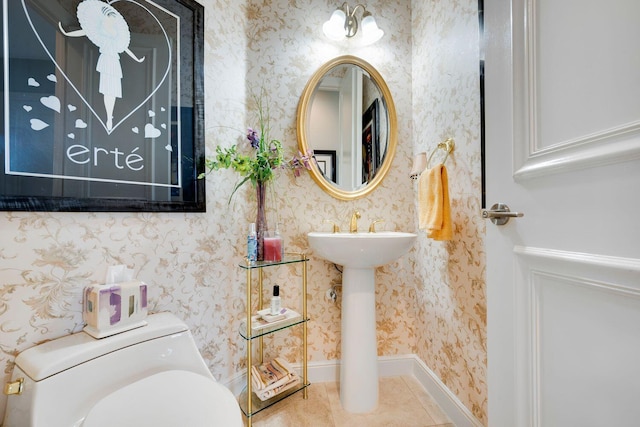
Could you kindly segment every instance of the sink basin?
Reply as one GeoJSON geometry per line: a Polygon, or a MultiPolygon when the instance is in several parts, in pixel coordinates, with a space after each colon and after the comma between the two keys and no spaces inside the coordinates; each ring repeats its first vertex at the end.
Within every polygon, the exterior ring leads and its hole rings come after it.
{"type": "Polygon", "coordinates": [[[349,413],[365,413],[373,411],[377,407],[378,397],[378,371],[375,299],[375,267],[391,262],[404,255],[412,246],[418,235],[411,233],[398,232],[346,233],[310,232],[308,236],[310,246],[317,255],[329,261],[343,266],[342,287],[340,395],[342,407],[349,413]]]}
{"type": "Polygon", "coordinates": [[[336,264],[354,268],[370,268],[384,265],[401,257],[411,248],[417,236],[413,233],[383,231],[372,233],[342,233],[314,232],[308,233],[309,244],[319,256],[336,264]]]}

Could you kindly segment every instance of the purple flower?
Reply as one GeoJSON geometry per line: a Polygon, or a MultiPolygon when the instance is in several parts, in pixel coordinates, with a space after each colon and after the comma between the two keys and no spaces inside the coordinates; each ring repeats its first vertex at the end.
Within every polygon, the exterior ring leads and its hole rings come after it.
{"type": "Polygon", "coordinates": [[[251,128],[248,128],[247,139],[251,142],[251,146],[255,149],[258,149],[260,140],[259,139],[256,131],[251,128]]]}
{"type": "Polygon", "coordinates": [[[315,163],[315,159],[313,156],[313,151],[309,150],[305,155],[299,152],[297,156],[293,156],[288,163],[288,167],[293,170],[294,176],[299,177],[300,175],[300,169],[304,168],[311,169],[312,163],[315,163]]]}
{"type": "Polygon", "coordinates": [[[311,161],[315,161],[315,157],[313,155],[313,151],[309,150],[306,155],[301,155],[303,154],[299,152],[300,157],[302,162],[303,162],[305,168],[309,170],[311,169],[311,161]]]}

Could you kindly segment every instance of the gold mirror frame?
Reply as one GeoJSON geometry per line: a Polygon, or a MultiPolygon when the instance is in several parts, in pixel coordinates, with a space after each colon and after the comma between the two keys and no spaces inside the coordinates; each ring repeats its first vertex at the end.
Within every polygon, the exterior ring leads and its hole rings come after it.
{"type": "Polygon", "coordinates": [[[297,125],[298,145],[300,152],[305,153],[310,150],[307,139],[307,115],[311,98],[317,86],[329,70],[340,65],[356,65],[366,71],[379,89],[382,95],[388,118],[388,145],[383,163],[371,181],[364,187],[353,191],[343,190],[324,178],[317,165],[313,164],[309,172],[313,179],[323,191],[338,199],[345,200],[354,200],[365,196],[375,190],[385,177],[390,169],[395,154],[397,143],[397,118],[394,103],[389,89],[381,75],[372,65],[357,57],[349,55],[337,57],[326,63],[315,72],[305,87],[298,105],[297,114],[297,125]]]}

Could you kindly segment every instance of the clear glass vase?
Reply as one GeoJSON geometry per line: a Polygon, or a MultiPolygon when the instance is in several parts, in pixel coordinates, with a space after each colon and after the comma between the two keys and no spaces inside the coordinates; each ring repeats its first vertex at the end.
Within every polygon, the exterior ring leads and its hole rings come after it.
{"type": "Polygon", "coordinates": [[[266,181],[258,181],[256,184],[256,193],[257,211],[256,222],[257,244],[257,261],[264,261],[264,240],[265,234],[268,228],[265,211],[266,189],[266,181]]]}

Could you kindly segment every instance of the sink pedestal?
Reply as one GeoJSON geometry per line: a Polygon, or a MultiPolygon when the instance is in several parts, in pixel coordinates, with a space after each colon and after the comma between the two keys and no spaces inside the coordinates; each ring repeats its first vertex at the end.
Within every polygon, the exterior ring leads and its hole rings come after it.
{"type": "Polygon", "coordinates": [[[372,411],[376,408],[378,400],[378,377],[375,298],[375,268],[351,268],[344,265],[343,270],[342,299],[342,327],[341,348],[342,362],[340,372],[340,395],[342,406],[348,413],[364,413],[372,411]]]}
{"type": "Polygon", "coordinates": [[[342,308],[342,320],[340,384],[340,393],[342,406],[348,413],[366,413],[374,410],[378,402],[378,367],[376,326],[375,279],[375,268],[386,264],[402,256],[409,251],[417,237],[414,233],[384,231],[364,233],[334,233],[312,232],[308,233],[309,243],[319,256],[333,263],[343,265],[342,308]]]}

